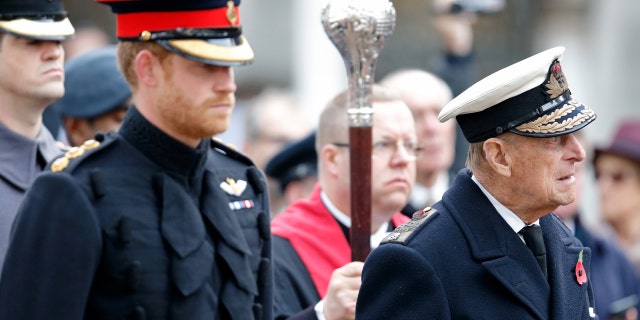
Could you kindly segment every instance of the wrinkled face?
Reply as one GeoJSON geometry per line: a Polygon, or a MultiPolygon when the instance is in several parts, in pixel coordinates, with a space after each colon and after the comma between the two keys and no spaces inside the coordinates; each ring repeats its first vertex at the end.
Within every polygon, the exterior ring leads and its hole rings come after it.
{"type": "Polygon", "coordinates": [[[572,134],[549,138],[538,138],[526,137],[512,134],[513,140],[509,142],[505,154],[511,161],[510,195],[518,197],[519,204],[530,210],[542,210],[550,212],[560,205],[565,205],[574,201],[575,197],[576,180],[575,176],[576,168],[576,163],[584,160],[585,154],[583,149],[576,137],[572,134]]]}
{"type": "Polygon", "coordinates": [[[417,166],[418,174],[423,173],[434,173],[448,170],[453,163],[455,148],[456,125],[455,121],[439,122],[438,115],[448,101],[443,95],[436,95],[433,93],[426,92],[422,95],[415,95],[409,96],[404,100],[412,110],[415,120],[418,137],[424,148],[424,156],[417,161],[417,166]]]}
{"type": "MultiPolygon", "coordinates": [[[[372,142],[374,146],[372,152],[372,160],[371,164],[372,170],[371,182],[372,190],[372,212],[387,215],[400,211],[407,203],[415,181],[415,159],[411,158],[410,151],[405,150],[403,144],[416,144],[418,140],[415,131],[414,122],[411,113],[404,103],[399,101],[391,102],[373,102],[374,114],[372,133],[372,142]]],[[[348,194],[350,182],[348,148],[342,148],[344,156],[341,162],[341,184],[345,189],[344,193],[348,194]]]]}
{"type": "Polygon", "coordinates": [[[598,186],[598,190],[600,198],[600,205],[603,217],[612,224],[626,223],[630,215],[637,214],[640,207],[640,178],[638,170],[638,165],[629,159],[612,154],[600,154],[596,160],[595,165],[595,170],[598,186]]]}
{"type": "Polygon", "coordinates": [[[0,89],[4,97],[14,97],[18,99],[31,99],[42,100],[45,106],[50,103],[62,97],[64,93],[64,52],[60,41],[48,41],[34,40],[12,36],[5,33],[1,38],[0,57],[0,89]]]}
{"type": "Polygon", "coordinates": [[[154,101],[167,133],[183,141],[199,141],[225,131],[229,125],[231,114],[235,104],[235,93],[236,87],[232,69],[228,67],[210,65],[192,61],[175,54],[171,54],[164,66],[164,81],[161,83],[159,93],[154,101]]]}

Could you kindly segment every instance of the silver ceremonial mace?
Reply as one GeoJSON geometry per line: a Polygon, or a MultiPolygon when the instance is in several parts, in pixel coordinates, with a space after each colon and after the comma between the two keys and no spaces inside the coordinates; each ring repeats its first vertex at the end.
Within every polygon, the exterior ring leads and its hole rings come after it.
{"type": "Polygon", "coordinates": [[[350,199],[351,217],[350,242],[352,253],[352,261],[364,261],[370,252],[371,218],[371,161],[373,110],[372,105],[372,90],[377,59],[387,39],[394,31],[396,18],[395,9],[389,0],[330,0],[322,10],[322,22],[326,33],[340,53],[344,61],[348,78],[348,103],[350,162],[350,199]]]}

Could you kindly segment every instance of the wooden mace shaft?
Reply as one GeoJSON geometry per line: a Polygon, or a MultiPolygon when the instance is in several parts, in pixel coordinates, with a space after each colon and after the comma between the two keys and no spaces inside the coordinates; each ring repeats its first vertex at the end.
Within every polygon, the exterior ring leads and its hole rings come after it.
{"type": "Polygon", "coordinates": [[[350,243],[352,254],[352,261],[364,261],[371,250],[370,242],[371,228],[371,202],[372,198],[371,181],[371,172],[372,127],[368,127],[349,127],[349,133],[350,155],[350,199],[351,216],[350,243]]]}

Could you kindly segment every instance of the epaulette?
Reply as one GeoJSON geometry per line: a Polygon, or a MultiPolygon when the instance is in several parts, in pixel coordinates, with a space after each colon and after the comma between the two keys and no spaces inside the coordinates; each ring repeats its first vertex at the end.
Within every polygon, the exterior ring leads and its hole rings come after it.
{"type": "Polygon", "coordinates": [[[382,243],[389,242],[398,242],[402,243],[424,222],[431,216],[438,211],[430,207],[427,207],[422,210],[415,212],[412,217],[411,221],[408,222],[398,227],[382,240],[382,243]]]}
{"type": "Polygon", "coordinates": [[[51,172],[60,172],[64,170],[68,170],[73,162],[77,163],[80,158],[86,158],[86,156],[97,151],[97,150],[102,149],[111,142],[116,141],[113,138],[109,139],[104,135],[100,134],[95,136],[97,138],[85,141],[82,145],[68,148],[64,154],[60,157],[56,159],[51,163],[50,168],[51,172]]]}
{"type": "Polygon", "coordinates": [[[253,161],[241,152],[237,150],[237,147],[231,144],[224,143],[220,138],[214,137],[211,140],[211,145],[212,149],[220,153],[230,157],[244,163],[248,165],[254,165],[253,161]]]}

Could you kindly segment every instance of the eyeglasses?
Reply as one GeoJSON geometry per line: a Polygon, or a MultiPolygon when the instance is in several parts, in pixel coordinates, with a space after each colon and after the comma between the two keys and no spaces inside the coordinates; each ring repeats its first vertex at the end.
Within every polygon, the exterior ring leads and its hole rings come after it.
{"type": "MultiPolygon", "coordinates": [[[[416,142],[412,141],[390,140],[383,140],[372,143],[372,155],[387,158],[391,158],[395,154],[402,148],[408,158],[408,160],[413,161],[419,158],[423,155],[424,148],[416,142]]],[[[348,147],[351,146],[347,143],[331,143],[334,145],[340,147],[348,147]]]]}
{"type": "Polygon", "coordinates": [[[596,171],[595,177],[598,182],[605,181],[611,181],[612,184],[620,184],[628,181],[637,177],[636,173],[631,168],[630,170],[626,170],[614,172],[608,172],[596,171]]]}

